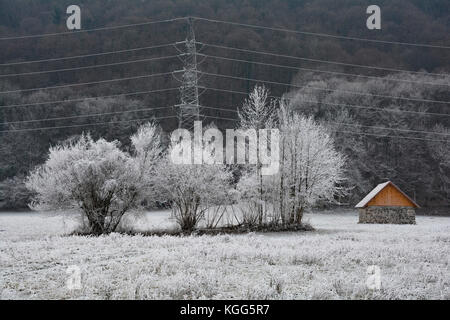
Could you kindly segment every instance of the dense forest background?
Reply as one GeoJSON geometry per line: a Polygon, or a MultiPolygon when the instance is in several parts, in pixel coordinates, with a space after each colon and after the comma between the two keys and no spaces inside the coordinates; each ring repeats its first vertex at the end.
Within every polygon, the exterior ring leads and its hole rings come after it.
{"type": "MultiPolygon", "coordinates": [[[[450,49],[355,41],[251,28],[198,20],[194,24],[197,41],[205,43],[201,53],[244,61],[206,57],[198,67],[203,72],[293,85],[266,84],[274,97],[288,97],[297,110],[311,115],[328,126],[335,136],[337,147],[348,156],[349,185],[353,188],[348,198],[340,201],[352,205],[378,183],[391,179],[424,207],[431,208],[450,205],[450,103],[450,49]],[[303,60],[217,48],[208,44],[308,58],[303,60]],[[268,63],[294,67],[282,68],[257,63],[268,63]],[[338,62],[340,64],[316,62],[310,59],[338,62]],[[346,64],[355,64],[380,68],[353,67],[346,64]],[[397,72],[389,69],[407,70],[412,72],[397,72]],[[363,95],[352,94],[347,91],[367,93],[363,95]],[[403,97],[396,100],[385,96],[403,97]],[[366,108],[350,107],[344,105],[362,106],[366,108]],[[358,77],[342,73],[368,76],[358,77]]],[[[187,23],[181,21],[101,31],[47,37],[0,40],[0,207],[7,209],[25,206],[28,195],[21,182],[29,170],[44,161],[49,146],[87,130],[94,136],[120,140],[125,148],[129,148],[129,137],[137,128],[139,121],[102,124],[97,123],[160,117],[175,116],[174,105],[180,102],[177,89],[151,93],[81,100],[86,97],[110,96],[125,93],[171,89],[180,86],[171,74],[125,81],[40,90],[31,89],[171,72],[183,68],[177,57],[107,67],[14,76],[5,75],[108,64],[127,61],[172,56],[179,53],[174,46],[74,59],[27,63],[22,62],[146,47],[183,41],[187,33],[187,23]],[[44,121],[32,120],[95,114],[110,113],[103,115],[44,121]],[[25,130],[43,127],[65,127],[43,130],[25,130]],[[119,113],[138,109],[142,111],[119,113]]],[[[82,8],[82,29],[140,23],[146,21],[191,16],[335,35],[445,46],[450,46],[450,2],[445,0],[377,0],[382,12],[382,30],[366,29],[366,8],[373,2],[354,0],[148,0],[110,0],[80,1],[76,3],[82,8]]],[[[67,32],[65,9],[74,1],[50,0],[0,0],[0,38],[33,34],[67,32]]],[[[199,84],[209,88],[201,94],[201,105],[223,109],[202,109],[204,116],[233,119],[245,96],[257,82],[203,74],[199,84]]],[[[230,128],[236,124],[232,120],[205,118],[206,122],[213,121],[220,128],[230,128]]],[[[175,117],[158,121],[167,133],[178,125],[175,117]]]]}

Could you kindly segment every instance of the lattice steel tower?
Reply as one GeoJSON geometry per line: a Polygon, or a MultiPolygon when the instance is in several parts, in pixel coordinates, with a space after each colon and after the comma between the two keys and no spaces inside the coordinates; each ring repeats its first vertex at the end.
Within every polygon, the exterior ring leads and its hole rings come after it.
{"type": "Polygon", "coordinates": [[[174,71],[174,78],[181,82],[180,89],[180,104],[175,105],[178,115],[178,124],[179,128],[192,129],[195,121],[200,119],[200,111],[201,107],[199,101],[199,88],[198,84],[199,78],[197,67],[198,66],[197,55],[198,55],[193,22],[192,18],[188,18],[188,34],[185,41],[176,43],[176,47],[180,53],[179,57],[183,64],[183,70],[174,71]],[[185,46],[185,51],[180,50],[178,46],[182,44],[185,46]]]}

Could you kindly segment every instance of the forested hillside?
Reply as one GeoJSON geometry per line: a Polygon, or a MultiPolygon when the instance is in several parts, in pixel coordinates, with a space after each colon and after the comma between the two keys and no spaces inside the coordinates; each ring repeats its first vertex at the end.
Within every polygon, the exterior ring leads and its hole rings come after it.
{"type": "MultiPolygon", "coordinates": [[[[348,199],[339,199],[344,203],[353,204],[378,183],[390,178],[424,207],[446,206],[450,204],[450,61],[450,2],[443,0],[377,0],[382,10],[382,30],[366,29],[366,8],[372,2],[355,0],[138,0],[80,1],[83,29],[125,25],[189,16],[317,33],[407,43],[421,43],[429,46],[371,42],[254,28],[204,20],[193,20],[198,45],[201,76],[203,115],[222,129],[234,127],[237,109],[253,86],[259,82],[267,85],[273,96],[289,98],[297,110],[310,114],[334,131],[337,145],[348,157],[349,186],[353,188],[348,199]]],[[[3,39],[25,35],[67,32],[65,9],[74,1],[48,0],[0,0],[0,136],[0,207],[15,207],[26,204],[27,195],[20,180],[34,167],[44,161],[49,146],[88,130],[95,137],[102,136],[109,140],[118,139],[126,150],[130,144],[129,137],[144,120],[155,116],[167,133],[178,125],[173,106],[179,103],[178,82],[172,72],[183,68],[175,42],[185,40],[188,25],[184,20],[114,29],[44,37],[3,39]],[[87,55],[73,59],[54,59],[87,55]]]]}

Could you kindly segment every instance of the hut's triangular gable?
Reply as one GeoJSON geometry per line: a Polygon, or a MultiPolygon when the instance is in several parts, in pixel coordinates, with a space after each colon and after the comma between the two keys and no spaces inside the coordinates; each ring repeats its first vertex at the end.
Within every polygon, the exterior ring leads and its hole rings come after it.
{"type": "Polygon", "coordinates": [[[408,196],[393,183],[391,181],[387,181],[389,182],[382,183],[378,185],[368,194],[354,207],[358,208],[362,208],[366,207],[369,202],[373,199],[385,188],[389,185],[393,187],[398,191],[406,198],[411,202],[414,207],[419,208],[419,205],[413,200],[408,196]]]}

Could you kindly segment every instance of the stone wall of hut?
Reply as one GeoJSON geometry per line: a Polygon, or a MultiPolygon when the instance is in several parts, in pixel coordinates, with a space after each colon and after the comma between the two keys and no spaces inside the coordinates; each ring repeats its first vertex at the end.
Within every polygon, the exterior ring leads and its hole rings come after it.
{"type": "Polygon", "coordinates": [[[410,207],[398,207],[376,206],[371,206],[373,207],[361,208],[359,210],[359,223],[365,223],[388,224],[415,224],[415,209],[410,207]]]}

